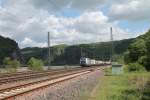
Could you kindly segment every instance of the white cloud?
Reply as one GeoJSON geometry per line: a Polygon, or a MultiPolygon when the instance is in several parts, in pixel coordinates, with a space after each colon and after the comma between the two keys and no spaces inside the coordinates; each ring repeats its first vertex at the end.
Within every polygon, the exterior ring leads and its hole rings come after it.
{"type": "Polygon", "coordinates": [[[136,21],[148,21],[146,20],[150,21],[150,15],[149,11],[150,13],[150,8],[149,3],[150,5],[150,0],[126,0],[123,2],[121,2],[113,4],[110,10],[109,16],[111,19],[112,20],[121,20],[136,21]]]}
{"type": "Polygon", "coordinates": [[[103,34],[106,29],[106,27],[110,27],[109,25],[108,18],[105,16],[104,16],[102,12],[98,12],[98,11],[96,12],[88,12],[84,13],[75,20],[74,26],[78,32],[87,33],[95,33],[93,34],[97,33],[98,34],[102,32],[103,34]]]}
{"type": "Polygon", "coordinates": [[[21,41],[22,47],[28,47],[32,46],[39,47],[43,47],[47,46],[47,43],[39,43],[34,41],[27,37],[26,36],[22,42],[21,41]]]}
{"type": "Polygon", "coordinates": [[[127,38],[131,37],[132,34],[130,34],[124,30],[120,28],[119,28],[117,24],[113,22],[109,22],[109,17],[105,16],[100,10],[94,10],[106,0],[92,0],[94,1],[89,0],[85,1],[77,0],[66,0],[63,2],[59,0],[59,4],[57,0],[54,2],[58,4],[58,5],[62,5],[62,9],[64,7],[69,7],[73,9],[80,9],[81,11],[85,10],[78,17],[72,18],[67,18],[64,16],[59,16],[53,15],[55,14],[48,11],[54,9],[49,8],[49,3],[43,2],[41,1],[43,0],[35,0],[37,1],[32,0],[32,4],[30,0],[18,0],[20,1],[13,0],[6,0],[6,2],[3,8],[0,8],[0,35],[7,36],[8,36],[14,39],[18,42],[20,47],[38,46],[42,47],[46,46],[47,36],[47,32],[50,31],[51,33],[51,39],[52,45],[60,44],[63,43],[67,44],[86,43],[102,41],[106,41],[110,40],[109,28],[112,27],[118,32],[114,31],[114,35],[115,39],[120,39],[127,38]],[[37,8],[41,6],[44,7],[46,4],[48,8],[41,9],[37,8]],[[65,2],[67,2],[67,5],[64,3],[65,2]],[[86,2],[85,4],[83,3],[86,2]],[[37,7],[34,6],[36,5],[37,7]]]}

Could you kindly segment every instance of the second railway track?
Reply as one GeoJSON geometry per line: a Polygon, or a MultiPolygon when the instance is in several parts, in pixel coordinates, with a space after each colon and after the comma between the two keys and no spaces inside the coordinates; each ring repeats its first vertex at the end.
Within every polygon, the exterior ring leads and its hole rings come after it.
{"type": "Polygon", "coordinates": [[[20,73],[12,74],[12,76],[9,75],[4,77],[5,76],[1,77],[0,78],[0,85],[13,82],[17,81],[21,81],[33,78],[38,78],[43,77],[49,75],[57,74],[63,72],[71,71],[77,69],[81,69],[79,68],[74,68],[76,69],[72,69],[64,70],[65,69],[59,70],[50,70],[46,71],[32,72],[26,72],[20,73]]]}

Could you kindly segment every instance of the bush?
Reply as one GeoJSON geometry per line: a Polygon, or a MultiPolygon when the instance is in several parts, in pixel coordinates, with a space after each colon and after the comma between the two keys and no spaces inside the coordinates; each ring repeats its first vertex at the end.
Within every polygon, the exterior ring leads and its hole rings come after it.
{"type": "Polygon", "coordinates": [[[5,67],[6,68],[11,71],[16,71],[18,67],[19,69],[20,65],[20,62],[15,59],[13,61],[10,57],[6,57],[5,59],[4,57],[3,63],[5,67]]]}
{"type": "Polygon", "coordinates": [[[141,65],[138,63],[128,63],[130,64],[126,65],[124,69],[126,69],[124,70],[128,72],[137,71],[145,71],[145,68],[141,65]]]}
{"type": "Polygon", "coordinates": [[[43,70],[43,61],[32,57],[28,62],[28,68],[31,70],[43,70]]]}
{"type": "Polygon", "coordinates": [[[15,59],[16,60],[12,60],[11,64],[12,68],[16,69],[20,67],[20,62],[15,59]]]}
{"type": "Polygon", "coordinates": [[[11,58],[9,57],[5,57],[3,61],[3,63],[5,66],[6,68],[6,65],[11,65],[11,58]]]}

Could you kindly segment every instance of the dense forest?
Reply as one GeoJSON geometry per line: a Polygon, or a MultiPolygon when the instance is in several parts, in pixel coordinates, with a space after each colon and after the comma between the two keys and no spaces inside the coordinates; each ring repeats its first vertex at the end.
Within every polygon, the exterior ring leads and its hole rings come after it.
{"type": "MultiPolygon", "coordinates": [[[[65,45],[64,44],[51,47],[51,64],[54,65],[62,65],[66,64],[71,65],[79,64],[79,60],[81,56],[87,57],[100,60],[109,60],[111,55],[111,47],[112,43],[110,42],[100,42],[100,43],[82,44],[69,46],[65,45]]],[[[48,49],[46,48],[38,48],[36,47],[32,48],[28,47],[30,48],[25,48],[21,50],[21,54],[22,53],[24,58],[26,62],[32,57],[38,58],[43,60],[46,65],[47,63],[48,54],[48,49]]],[[[113,42],[114,48],[114,53],[115,57],[113,58],[117,59],[121,57],[122,57],[122,55],[127,49],[129,45],[130,44],[131,44],[134,39],[124,39],[126,40],[115,41],[113,42]]]]}
{"type": "Polygon", "coordinates": [[[21,56],[21,54],[17,43],[13,40],[8,38],[3,38],[5,37],[0,36],[0,64],[2,64],[4,58],[7,57],[11,57],[13,59],[17,59],[21,61],[23,60],[21,56]]]}
{"type": "Polygon", "coordinates": [[[132,63],[137,63],[142,65],[148,70],[150,70],[150,29],[147,33],[146,31],[146,34],[140,36],[133,41],[134,42],[130,44],[127,51],[124,56],[124,59],[127,64],[132,63]]]}

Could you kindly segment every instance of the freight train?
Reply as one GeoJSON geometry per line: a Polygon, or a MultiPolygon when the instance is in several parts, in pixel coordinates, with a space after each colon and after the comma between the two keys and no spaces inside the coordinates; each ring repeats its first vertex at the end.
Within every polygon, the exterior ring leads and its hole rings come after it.
{"type": "Polygon", "coordinates": [[[80,60],[80,66],[84,67],[93,66],[97,66],[110,65],[112,63],[109,61],[104,61],[92,59],[84,57],[81,57],[80,60]]]}

